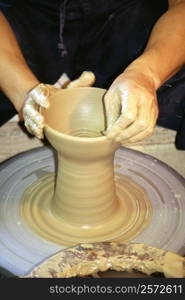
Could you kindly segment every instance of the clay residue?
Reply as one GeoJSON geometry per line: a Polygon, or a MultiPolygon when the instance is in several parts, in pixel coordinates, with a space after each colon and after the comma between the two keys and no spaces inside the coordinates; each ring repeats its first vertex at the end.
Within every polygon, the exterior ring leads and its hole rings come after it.
{"type": "Polygon", "coordinates": [[[67,222],[64,219],[56,217],[52,212],[52,201],[54,185],[54,175],[48,174],[43,177],[28,187],[24,194],[21,205],[21,214],[24,220],[33,231],[47,240],[54,242],[54,243],[69,246],[74,245],[80,242],[81,243],[104,241],[112,240],[119,241],[129,241],[133,239],[137,236],[147,227],[150,222],[152,214],[151,204],[145,191],[141,187],[128,177],[118,174],[115,177],[117,194],[119,201],[119,205],[106,220],[100,224],[84,223],[84,226],[67,222]]]}
{"type": "MultiPolygon", "coordinates": [[[[108,270],[112,270],[116,271],[114,274],[117,278],[121,271],[128,272],[137,271],[147,275],[150,275],[156,273],[160,273],[167,277],[183,278],[185,275],[184,258],[177,254],[143,244],[131,243],[123,243],[105,242],[107,243],[84,244],[71,248],[67,249],[56,254],[41,264],[25,277],[47,277],[51,278],[53,277],[57,278],[64,277],[81,277],[90,275],[94,276],[100,272],[105,272],[108,270]]],[[[140,277],[145,277],[141,275],[140,277]]]]}

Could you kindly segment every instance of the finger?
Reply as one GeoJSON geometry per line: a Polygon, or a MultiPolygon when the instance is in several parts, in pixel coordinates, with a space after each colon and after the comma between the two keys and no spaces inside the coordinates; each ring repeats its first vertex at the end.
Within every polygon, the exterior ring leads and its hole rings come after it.
{"type": "Polygon", "coordinates": [[[117,121],[116,121],[107,133],[107,138],[112,139],[114,139],[120,135],[123,131],[126,128],[132,124],[133,124],[136,119],[137,115],[138,108],[136,104],[135,98],[136,96],[131,94],[130,96],[127,91],[123,90],[125,91],[119,91],[119,95],[121,104],[121,114],[117,121]]]}
{"type": "Polygon", "coordinates": [[[135,107],[131,112],[125,112],[124,114],[122,113],[120,117],[118,119],[109,130],[107,133],[107,138],[112,139],[114,139],[120,135],[123,131],[124,130],[129,126],[134,123],[135,120],[137,115],[137,111],[135,107]]]}
{"type": "Polygon", "coordinates": [[[80,76],[79,78],[75,80],[70,82],[66,88],[68,89],[69,88],[84,87],[93,85],[93,84],[95,81],[95,77],[94,73],[88,71],[84,71],[80,76]]]}
{"type": "Polygon", "coordinates": [[[26,101],[25,99],[25,103],[22,110],[23,116],[25,120],[26,116],[30,113],[29,112],[30,107],[32,107],[36,105],[33,99],[31,98],[33,97],[27,96],[26,101]]]}
{"type": "Polygon", "coordinates": [[[139,108],[136,120],[116,137],[116,141],[121,141],[128,140],[135,136],[146,129],[147,128],[153,125],[154,121],[154,111],[152,107],[147,103],[142,103],[139,108]]]}
{"type": "Polygon", "coordinates": [[[29,93],[29,98],[25,101],[31,102],[30,98],[32,98],[32,101],[36,103],[42,107],[47,108],[49,108],[49,103],[48,98],[51,94],[51,89],[49,85],[41,84],[40,84],[29,93]]]}
{"type": "Polygon", "coordinates": [[[114,139],[118,142],[131,139],[132,137],[137,135],[139,133],[146,129],[145,124],[141,122],[138,120],[136,121],[127,128],[122,130],[119,135],[116,135],[118,136],[114,139]]]}
{"type": "Polygon", "coordinates": [[[135,144],[142,141],[143,140],[150,137],[153,133],[155,128],[155,126],[153,127],[149,127],[143,131],[136,135],[132,138],[127,140],[122,140],[120,141],[123,146],[135,144]]]}
{"type": "Polygon", "coordinates": [[[119,117],[120,116],[121,106],[121,102],[118,94],[117,93],[117,92],[108,91],[105,96],[104,99],[105,108],[106,114],[106,120],[107,126],[106,124],[107,130],[107,135],[113,125],[119,117]]]}
{"type": "Polygon", "coordinates": [[[44,121],[44,117],[30,104],[26,104],[24,108],[23,109],[23,113],[24,119],[30,119],[34,121],[39,127],[43,127],[42,124],[44,121]]]}
{"type": "Polygon", "coordinates": [[[65,73],[63,73],[54,85],[54,87],[61,88],[65,88],[70,82],[70,80],[67,74],[65,73]]]}
{"type": "Polygon", "coordinates": [[[24,124],[25,124],[26,129],[27,127],[28,132],[40,139],[44,138],[43,132],[43,128],[39,128],[36,123],[32,120],[30,119],[26,119],[24,124]]]}
{"type": "Polygon", "coordinates": [[[155,108],[153,108],[152,111],[150,122],[147,128],[146,128],[142,131],[137,134],[136,134],[130,138],[126,139],[122,139],[119,141],[123,144],[129,143],[136,143],[141,141],[146,138],[150,137],[152,135],[155,128],[157,117],[158,113],[157,115],[155,108]]]}

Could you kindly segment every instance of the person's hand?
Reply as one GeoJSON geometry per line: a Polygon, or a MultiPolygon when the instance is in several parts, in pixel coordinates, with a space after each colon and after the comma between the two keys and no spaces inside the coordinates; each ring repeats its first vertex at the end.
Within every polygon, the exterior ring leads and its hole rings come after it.
{"type": "Polygon", "coordinates": [[[54,85],[50,85],[41,83],[35,87],[27,94],[23,108],[23,116],[25,127],[27,128],[28,132],[40,139],[44,138],[43,137],[44,120],[43,116],[39,112],[39,108],[49,108],[49,103],[48,98],[59,91],[62,88],[70,88],[90,86],[95,82],[95,75],[91,72],[84,71],[79,78],[71,82],[65,73],[59,79],[54,85]]]}
{"type": "Polygon", "coordinates": [[[106,94],[104,99],[105,103],[105,108],[107,119],[107,125],[106,136],[110,139],[119,142],[123,145],[129,145],[133,143],[136,143],[151,135],[155,127],[156,121],[158,114],[158,107],[155,88],[154,84],[152,79],[137,71],[133,70],[126,70],[125,72],[118,76],[109,89],[106,94]]]}

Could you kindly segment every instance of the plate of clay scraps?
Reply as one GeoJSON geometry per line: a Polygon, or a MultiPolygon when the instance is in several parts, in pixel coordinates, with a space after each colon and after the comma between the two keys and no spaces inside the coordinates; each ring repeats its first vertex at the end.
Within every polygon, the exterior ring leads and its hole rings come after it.
{"type": "MultiPolygon", "coordinates": [[[[47,240],[37,234],[27,226],[21,216],[20,211],[20,205],[23,193],[31,184],[47,174],[55,172],[55,153],[50,147],[42,147],[19,154],[0,165],[0,263],[0,267],[5,269],[17,276],[23,276],[27,274],[47,258],[59,252],[60,255],[66,255],[66,252],[60,252],[67,247],[47,240]]],[[[162,249],[155,253],[162,253],[161,260],[165,257],[164,251],[170,251],[184,256],[185,249],[185,179],[169,166],[149,155],[122,147],[116,151],[114,165],[116,176],[127,176],[146,191],[151,202],[152,210],[153,211],[151,220],[147,227],[131,241],[136,244],[143,244],[162,249]]],[[[119,245],[123,252],[130,246],[119,245]]],[[[153,249],[142,246],[143,251],[148,255],[147,249],[153,249]]],[[[75,251],[79,248],[84,246],[76,246],[75,251]]],[[[80,253],[88,253],[85,250],[80,253]]],[[[147,274],[152,274],[149,270],[147,274]]],[[[159,272],[165,271],[160,269],[159,272]]],[[[108,244],[102,245],[110,245],[108,240],[108,244]]],[[[137,266],[133,267],[137,270],[137,266]]]]}
{"type": "Polygon", "coordinates": [[[24,277],[31,278],[58,278],[81,277],[94,277],[98,278],[113,277],[160,277],[181,278],[185,278],[185,258],[175,253],[138,243],[128,243],[102,242],[104,243],[82,244],[78,245],[59,252],[44,261],[24,277]]]}

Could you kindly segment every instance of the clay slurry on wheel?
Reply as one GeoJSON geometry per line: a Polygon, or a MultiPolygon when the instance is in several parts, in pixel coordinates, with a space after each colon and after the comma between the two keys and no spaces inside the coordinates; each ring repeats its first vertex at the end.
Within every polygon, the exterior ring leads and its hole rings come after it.
{"type": "MultiPolygon", "coordinates": [[[[33,232],[23,221],[20,215],[20,208],[22,196],[25,190],[40,178],[39,169],[47,173],[51,173],[55,172],[56,164],[56,156],[51,148],[45,147],[31,150],[14,157],[0,166],[0,265],[14,274],[22,276],[27,273],[35,266],[48,257],[65,247],[46,240],[33,232]]],[[[185,239],[184,235],[185,221],[185,203],[184,199],[185,191],[185,180],[174,170],[155,158],[137,151],[124,148],[120,148],[115,154],[114,165],[115,173],[119,175],[127,176],[140,186],[145,189],[149,196],[153,211],[151,221],[147,228],[134,239],[133,242],[145,243],[152,246],[179,253],[184,255],[185,247],[185,239]],[[162,202],[158,190],[162,194],[164,203],[162,202]],[[146,178],[151,179],[146,182],[146,178]]]]}

